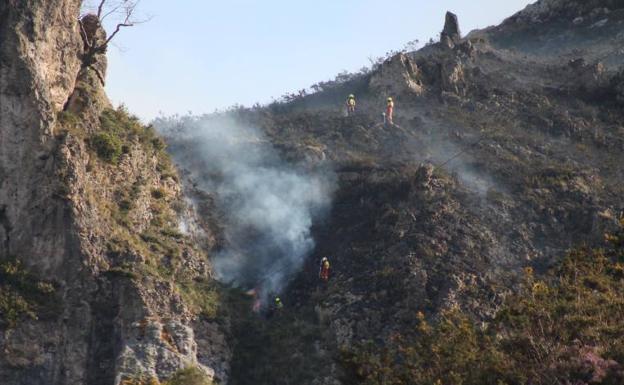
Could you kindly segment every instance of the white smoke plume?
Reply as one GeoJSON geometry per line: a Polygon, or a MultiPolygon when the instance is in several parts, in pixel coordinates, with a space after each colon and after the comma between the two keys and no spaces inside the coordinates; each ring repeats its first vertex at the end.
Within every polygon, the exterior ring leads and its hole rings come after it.
{"type": "Polygon", "coordinates": [[[224,114],[207,116],[159,119],[155,123],[156,128],[168,138],[170,152],[180,167],[190,173],[193,181],[202,189],[214,195],[219,209],[226,217],[225,229],[226,247],[213,257],[213,264],[218,279],[245,288],[257,288],[263,296],[281,292],[290,277],[300,270],[305,260],[314,249],[315,243],[311,231],[314,220],[330,207],[333,180],[332,173],[325,168],[321,170],[304,165],[295,165],[284,162],[260,130],[243,126],[224,114]]]}

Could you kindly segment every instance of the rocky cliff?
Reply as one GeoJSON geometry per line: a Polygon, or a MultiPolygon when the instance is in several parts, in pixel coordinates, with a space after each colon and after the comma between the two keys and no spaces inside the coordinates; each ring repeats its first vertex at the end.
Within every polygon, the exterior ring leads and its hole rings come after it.
{"type": "MultiPolygon", "coordinates": [[[[179,221],[192,221],[192,213],[183,202],[176,174],[163,150],[164,145],[150,129],[141,125],[123,109],[113,110],[102,89],[106,68],[104,52],[86,57],[78,16],[80,0],[31,1],[10,1],[0,3],[0,279],[0,382],[4,384],[117,384],[127,381],[164,381],[184,369],[196,372],[207,380],[226,381],[228,352],[220,326],[215,323],[218,291],[213,282],[206,254],[195,247],[190,234],[181,232],[179,221]]],[[[97,22],[89,33],[105,36],[97,22]]]]}

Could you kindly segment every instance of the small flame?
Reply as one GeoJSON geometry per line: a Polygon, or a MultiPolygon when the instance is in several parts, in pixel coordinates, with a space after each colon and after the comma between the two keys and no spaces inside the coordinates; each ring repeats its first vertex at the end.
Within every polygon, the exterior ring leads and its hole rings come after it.
{"type": "Polygon", "coordinates": [[[260,291],[257,287],[246,292],[246,294],[252,297],[253,297],[253,301],[252,310],[255,313],[260,313],[260,312],[262,308],[262,302],[260,294],[260,291]]]}

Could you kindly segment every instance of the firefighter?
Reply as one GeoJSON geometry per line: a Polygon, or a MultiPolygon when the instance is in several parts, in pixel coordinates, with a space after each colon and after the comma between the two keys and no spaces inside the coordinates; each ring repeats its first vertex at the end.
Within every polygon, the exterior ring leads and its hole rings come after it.
{"type": "Polygon", "coordinates": [[[393,118],[394,102],[392,97],[388,97],[387,100],[386,110],[385,115],[385,120],[387,124],[391,125],[395,124],[393,122],[393,118]]]}
{"type": "Polygon", "coordinates": [[[327,257],[323,257],[325,258],[322,258],[320,268],[319,277],[323,282],[327,283],[329,279],[330,269],[330,265],[329,261],[327,257]]]}
{"type": "Polygon", "coordinates": [[[347,116],[353,116],[355,113],[356,104],[355,97],[353,94],[350,94],[347,99],[346,104],[347,112],[347,116]]]}

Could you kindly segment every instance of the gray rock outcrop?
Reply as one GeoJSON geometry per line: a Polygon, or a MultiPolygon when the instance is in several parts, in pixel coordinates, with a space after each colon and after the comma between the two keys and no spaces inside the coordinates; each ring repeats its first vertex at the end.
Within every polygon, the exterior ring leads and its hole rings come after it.
{"type": "Polygon", "coordinates": [[[441,40],[443,41],[447,40],[454,44],[458,42],[461,38],[461,34],[458,20],[457,15],[451,12],[447,12],[445,18],[445,24],[442,32],[441,33],[441,40]]]}
{"type": "Polygon", "coordinates": [[[423,92],[420,71],[417,65],[406,55],[401,53],[392,57],[382,64],[380,67],[372,76],[369,84],[371,88],[383,95],[392,96],[403,95],[407,93],[419,95],[423,92]]]}

